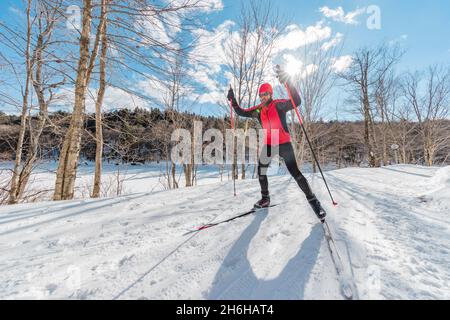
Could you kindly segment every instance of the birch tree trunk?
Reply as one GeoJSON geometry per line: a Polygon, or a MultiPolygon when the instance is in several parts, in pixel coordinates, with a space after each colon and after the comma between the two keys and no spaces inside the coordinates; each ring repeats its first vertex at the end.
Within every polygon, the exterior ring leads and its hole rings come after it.
{"type": "Polygon", "coordinates": [[[106,85],[106,67],[107,49],[108,45],[107,40],[107,22],[106,11],[109,0],[102,0],[101,25],[102,23],[101,32],[101,45],[102,43],[100,59],[100,73],[99,88],[96,103],[96,146],[95,169],[94,182],[92,198],[98,198],[100,195],[101,178],[102,170],[103,146],[102,115],[102,107],[106,85]]]}
{"type": "Polygon", "coordinates": [[[13,204],[17,203],[18,199],[19,183],[20,175],[19,171],[22,160],[22,155],[24,139],[26,127],[28,110],[28,104],[29,88],[31,76],[32,69],[31,64],[30,54],[31,34],[31,16],[30,18],[31,4],[32,0],[28,0],[27,7],[27,38],[25,53],[26,67],[26,71],[25,88],[22,95],[22,109],[21,118],[18,141],[17,142],[14,166],[9,194],[8,204],[13,204]]]}
{"type": "Polygon", "coordinates": [[[84,0],[84,5],[82,19],[82,31],[80,37],[80,55],[78,64],[76,81],[75,86],[75,96],[74,107],[69,128],[60,154],[55,187],[54,200],[65,200],[72,199],[74,194],[74,187],[80,149],[85,108],[85,98],[88,81],[88,71],[89,49],[91,30],[91,11],[92,7],[91,0],[84,0]]]}
{"type": "Polygon", "coordinates": [[[35,77],[33,80],[33,85],[38,99],[40,111],[39,111],[37,128],[35,132],[32,132],[31,127],[32,129],[31,118],[30,121],[30,143],[26,160],[20,175],[19,183],[17,193],[17,197],[18,199],[22,197],[32,171],[34,165],[37,159],[37,155],[39,144],[39,140],[44,128],[48,114],[48,103],[45,99],[42,86],[42,37],[39,37],[37,42],[36,57],[35,64],[36,62],[36,68],[35,77]]]}
{"type": "Polygon", "coordinates": [[[32,172],[34,166],[38,158],[38,153],[40,144],[40,140],[48,118],[48,106],[53,98],[53,94],[52,90],[64,84],[64,80],[52,83],[45,77],[44,73],[46,57],[43,53],[47,53],[52,50],[50,46],[53,29],[59,17],[59,10],[62,3],[56,3],[52,5],[41,5],[37,14],[38,34],[36,43],[31,60],[34,70],[30,70],[30,79],[37,97],[39,108],[39,113],[37,117],[37,123],[35,129],[31,116],[28,121],[29,131],[29,145],[27,155],[22,169],[20,175],[17,193],[17,199],[22,198],[32,172]],[[48,99],[46,99],[45,92],[49,93],[48,99]]]}

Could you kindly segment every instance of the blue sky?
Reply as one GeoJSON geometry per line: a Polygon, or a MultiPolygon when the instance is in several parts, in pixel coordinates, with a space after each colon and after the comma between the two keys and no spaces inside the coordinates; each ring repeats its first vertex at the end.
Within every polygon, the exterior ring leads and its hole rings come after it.
{"type": "MultiPolygon", "coordinates": [[[[411,1],[403,0],[392,1],[387,0],[319,1],[278,0],[271,3],[293,25],[290,34],[287,30],[285,45],[294,41],[298,35],[306,38],[311,35],[306,30],[313,29],[324,36],[319,40],[325,42],[338,38],[344,41],[341,57],[347,56],[362,46],[375,46],[383,42],[399,44],[406,52],[398,66],[399,71],[420,70],[434,64],[450,64],[450,0],[435,0],[427,2],[415,0],[411,1]],[[367,8],[379,10],[379,28],[368,28],[367,21],[373,18],[374,11],[367,12],[367,8]]],[[[215,102],[226,95],[226,68],[215,60],[208,64],[191,66],[190,76],[199,80],[204,85],[202,91],[197,93],[200,97],[201,104],[196,104],[191,110],[207,114],[218,114],[219,109],[214,107],[215,102]]],[[[199,31],[208,39],[217,39],[215,47],[207,50],[212,55],[218,57],[229,32],[233,30],[232,22],[237,20],[240,12],[240,2],[235,0],[202,0],[211,3],[213,10],[205,11],[203,15],[208,22],[204,30],[199,31]]],[[[1,0],[0,5],[0,20],[9,23],[16,21],[18,16],[14,8],[23,10],[23,0],[1,0]]],[[[130,97],[117,90],[109,89],[104,102],[114,109],[115,101],[130,101],[130,97]]],[[[150,95],[156,94],[160,90],[142,81],[138,81],[135,89],[145,91],[150,95]]],[[[295,50],[281,49],[280,57],[287,53],[292,54],[295,50]]],[[[11,108],[0,103],[0,110],[10,112],[11,108]]],[[[149,106],[147,102],[132,98],[133,103],[137,102],[149,106]]],[[[336,99],[332,96],[340,93],[334,92],[330,98],[331,102],[336,99]]],[[[0,51],[5,49],[0,42],[0,51]]]]}
{"type": "MultiPolygon", "coordinates": [[[[369,45],[376,45],[384,41],[396,41],[401,42],[402,46],[408,50],[401,63],[402,68],[422,68],[435,63],[450,63],[450,0],[433,0],[429,1],[409,0],[373,0],[369,1],[361,0],[340,1],[336,0],[323,1],[299,0],[278,0],[273,2],[282,13],[292,22],[304,27],[311,26],[325,17],[318,9],[326,6],[332,9],[342,7],[345,13],[375,5],[380,8],[381,18],[381,29],[375,29],[369,30],[366,26],[366,20],[369,15],[365,13],[357,17],[358,25],[350,25],[328,19],[327,21],[332,29],[345,35],[345,42],[344,53],[350,54],[360,46],[369,45]],[[406,34],[406,39],[401,38],[406,34]]],[[[239,1],[224,0],[224,11],[217,15],[218,21],[225,19],[235,19],[239,9],[239,1]]]]}
{"type": "MultiPolygon", "coordinates": [[[[324,1],[286,0],[280,0],[271,2],[289,22],[298,26],[303,30],[319,23],[332,29],[332,34],[328,40],[338,33],[343,34],[344,44],[341,54],[342,56],[349,55],[362,46],[376,46],[382,43],[397,44],[406,52],[397,67],[399,72],[408,71],[422,70],[433,64],[444,64],[450,66],[450,0],[438,0],[426,2],[415,0],[411,1],[403,0],[377,0],[373,1],[357,0],[338,1],[334,0],[324,1]],[[374,5],[380,11],[380,23],[379,28],[368,28],[366,21],[372,17],[373,11],[367,9],[374,5]],[[325,15],[325,7],[332,13],[341,10],[343,14],[343,18],[339,20],[339,16],[325,15]],[[345,17],[353,12],[360,12],[351,23],[345,17]]],[[[212,26],[220,25],[225,19],[234,21],[239,17],[240,1],[223,0],[224,9],[211,15],[212,26]]],[[[336,97],[343,103],[342,94],[337,89],[330,93],[330,102],[329,110],[334,110],[336,97]]],[[[324,109],[324,118],[327,118],[326,114],[335,114],[324,109]]],[[[345,114],[341,118],[352,118],[350,114],[345,114]]]]}

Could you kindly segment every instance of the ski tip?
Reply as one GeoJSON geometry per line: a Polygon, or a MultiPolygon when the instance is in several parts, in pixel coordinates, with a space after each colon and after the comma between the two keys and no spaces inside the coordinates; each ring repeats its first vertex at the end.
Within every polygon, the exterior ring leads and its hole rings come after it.
{"type": "Polygon", "coordinates": [[[333,205],[336,206],[338,205],[338,203],[334,201],[333,200],[333,205]]]}
{"type": "Polygon", "coordinates": [[[342,284],[341,289],[344,296],[346,300],[352,300],[354,299],[352,287],[347,283],[344,284],[342,284]]]}

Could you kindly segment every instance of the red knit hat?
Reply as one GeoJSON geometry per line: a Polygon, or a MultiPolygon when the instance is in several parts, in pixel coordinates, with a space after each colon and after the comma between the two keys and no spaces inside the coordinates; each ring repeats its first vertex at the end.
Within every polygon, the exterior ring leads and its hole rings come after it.
{"type": "Polygon", "coordinates": [[[265,83],[261,85],[259,89],[259,94],[266,93],[264,92],[268,92],[272,95],[273,95],[273,91],[272,87],[269,83],[265,83]]]}

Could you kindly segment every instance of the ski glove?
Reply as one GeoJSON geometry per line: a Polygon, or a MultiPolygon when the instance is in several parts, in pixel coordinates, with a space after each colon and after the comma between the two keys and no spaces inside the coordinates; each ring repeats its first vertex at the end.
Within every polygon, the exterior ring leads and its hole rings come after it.
{"type": "Polygon", "coordinates": [[[231,86],[228,92],[227,98],[230,102],[231,99],[231,101],[235,101],[235,97],[233,89],[232,90],[231,86]]]}
{"type": "Polygon", "coordinates": [[[278,65],[277,65],[275,70],[277,78],[278,78],[281,84],[284,84],[290,80],[290,78],[289,74],[285,71],[278,65]]]}

